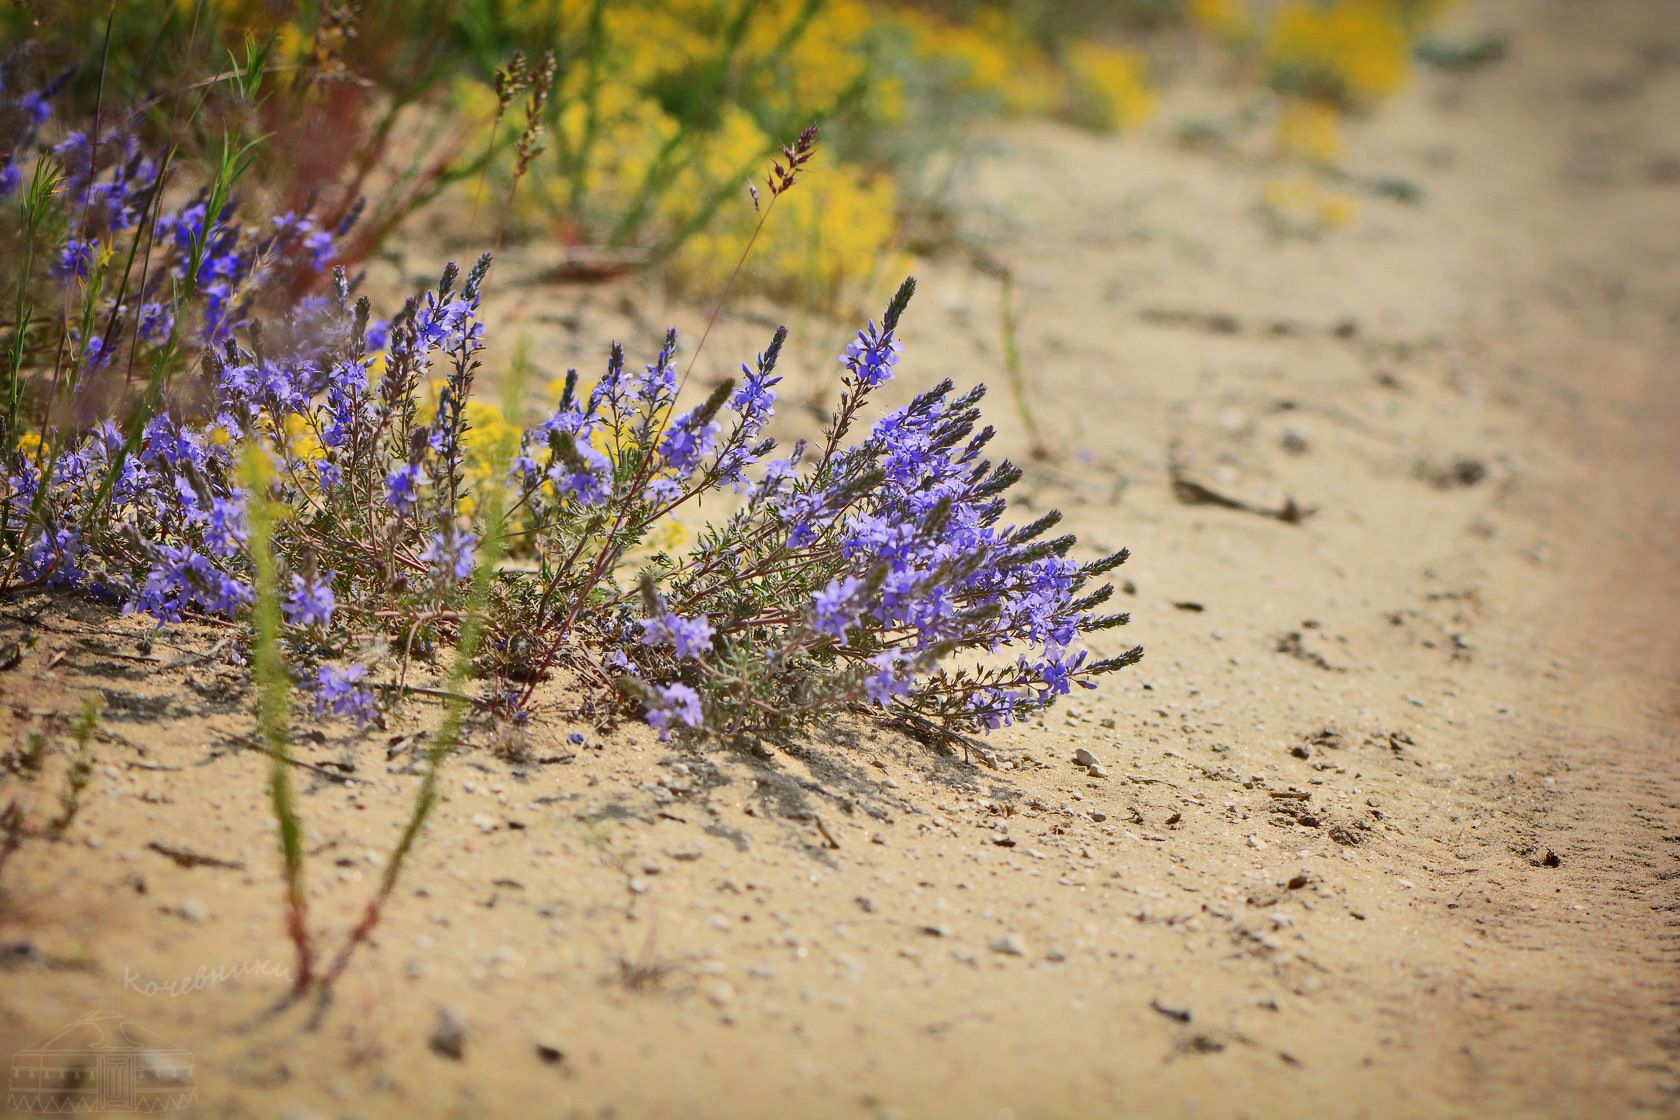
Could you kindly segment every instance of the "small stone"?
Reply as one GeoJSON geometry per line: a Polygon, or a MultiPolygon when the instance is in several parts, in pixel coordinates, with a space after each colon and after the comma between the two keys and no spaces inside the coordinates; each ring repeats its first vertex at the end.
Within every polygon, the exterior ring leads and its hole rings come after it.
{"type": "Polygon", "coordinates": [[[1027,951],[1026,943],[1022,935],[1013,931],[1005,934],[992,942],[990,947],[993,952],[1005,955],[1016,956],[1025,956],[1027,951]]]}
{"type": "Polygon", "coordinates": [[[1187,1007],[1179,1007],[1166,1004],[1155,998],[1149,1003],[1151,1008],[1161,1014],[1180,1023],[1188,1023],[1192,1021],[1192,1011],[1187,1007]]]}
{"type": "Polygon", "coordinates": [[[1094,763],[1087,767],[1087,772],[1091,777],[1101,779],[1106,779],[1109,775],[1105,767],[1099,763],[1094,763]]]}
{"type": "Polygon", "coordinates": [[[24,938],[0,945],[0,962],[7,966],[21,964],[38,964],[45,958],[39,949],[30,939],[24,938]]]}
{"type": "Polygon", "coordinates": [[[549,1065],[557,1065],[563,1061],[565,1056],[564,1050],[554,1042],[539,1039],[535,1044],[535,1051],[540,1060],[549,1065]]]}
{"type": "Polygon", "coordinates": [[[1106,821],[1108,818],[1107,814],[1098,810],[1092,810],[1089,814],[1090,818],[1095,822],[1100,823],[1106,821]]]}
{"type": "Polygon", "coordinates": [[[1077,748],[1074,753],[1073,757],[1075,764],[1081,767],[1090,767],[1101,763],[1095,754],[1085,748],[1077,748]]]}
{"type": "Polygon", "coordinates": [[[1257,835],[1250,835],[1247,839],[1248,846],[1256,850],[1264,850],[1265,846],[1264,842],[1257,835]]]}
{"type": "Polygon", "coordinates": [[[439,1008],[434,1026],[428,1041],[430,1048],[435,1052],[450,1059],[460,1061],[464,1056],[466,1028],[464,1022],[454,1011],[447,1007],[439,1008]]]}
{"type": "Polygon", "coordinates": [[[209,916],[209,911],[203,902],[195,898],[186,898],[180,903],[179,910],[181,917],[190,922],[201,923],[207,920],[209,916]]]}
{"type": "Polygon", "coordinates": [[[1059,963],[1063,962],[1067,959],[1065,951],[1059,947],[1053,947],[1046,952],[1045,960],[1054,963],[1059,963]]]}
{"type": "Polygon", "coordinates": [[[640,877],[633,877],[628,880],[627,886],[630,891],[635,894],[642,894],[646,892],[648,888],[646,880],[640,877]]]}

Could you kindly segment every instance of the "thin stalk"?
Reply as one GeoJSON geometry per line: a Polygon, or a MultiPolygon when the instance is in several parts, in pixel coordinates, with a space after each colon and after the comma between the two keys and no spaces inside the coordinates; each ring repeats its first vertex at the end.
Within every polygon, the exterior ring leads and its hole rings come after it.
{"type": "MultiPolygon", "coordinates": [[[[319,983],[323,1002],[348,966],[357,948],[372,935],[396,886],[402,870],[438,800],[438,783],[443,764],[457,747],[472,700],[465,692],[471,681],[477,651],[486,627],[492,584],[505,552],[501,488],[489,485],[485,489],[484,538],[481,542],[447,688],[439,691],[445,695],[444,715],[428,747],[424,771],[410,815],[388,859],[378,887],[366,905],[360,920],[347,937],[319,983]]],[[[505,437],[496,452],[492,478],[504,476],[516,449],[511,438],[505,437]]],[[[503,409],[506,415],[515,415],[522,389],[517,371],[509,384],[503,409]]]]}
{"type": "Polygon", "coordinates": [[[1047,458],[1049,453],[1042,439],[1028,400],[1025,370],[1017,340],[1017,322],[1012,271],[1005,266],[1002,274],[1000,304],[1000,336],[1006,371],[1018,414],[1031,441],[1031,452],[1034,458],[1047,458]]]}
{"type": "Polygon", "coordinates": [[[289,720],[290,681],[280,653],[281,610],[272,538],[274,515],[268,496],[272,473],[261,449],[253,446],[246,452],[241,471],[250,494],[247,511],[250,553],[254,569],[254,591],[252,661],[258,692],[258,720],[271,760],[269,784],[271,810],[276,822],[281,851],[287,910],[287,929],[294,946],[297,969],[293,990],[294,997],[303,993],[313,984],[313,949],[309,938],[304,873],[303,824],[297,812],[290,782],[289,720]]]}

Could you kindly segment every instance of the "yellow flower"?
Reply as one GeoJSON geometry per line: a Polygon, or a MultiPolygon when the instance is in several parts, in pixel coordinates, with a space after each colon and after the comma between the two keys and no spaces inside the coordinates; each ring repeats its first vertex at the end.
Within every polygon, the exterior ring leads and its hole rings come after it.
{"type": "Polygon", "coordinates": [[[1358,218],[1358,203],[1353,197],[1343,192],[1330,189],[1316,179],[1302,175],[1268,181],[1262,188],[1261,210],[1278,232],[1296,236],[1314,236],[1351,226],[1358,218]]]}
{"type": "Polygon", "coordinates": [[[673,516],[666,515],[649,533],[645,540],[647,547],[652,551],[676,552],[689,542],[692,535],[688,528],[673,516]]]}
{"type": "Polygon", "coordinates": [[[1403,17],[1405,5],[1395,0],[1339,0],[1326,4],[1303,0],[1290,0],[1277,12],[1266,48],[1275,81],[1282,86],[1330,97],[1352,105],[1368,104],[1398,91],[1409,79],[1410,43],[1403,17]]]}
{"type": "Polygon", "coordinates": [[[1095,127],[1114,130],[1129,129],[1142,123],[1153,111],[1157,95],[1147,79],[1147,61],[1140,51],[1091,43],[1077,43],[1069,51],[1067,60],[1073,88],[1076,115],[1095,127]]]}
{"type": "Polygon", "coordinates": [[[293,413],[287,415],[285,423],[288,448],[295,459],[308,462],[324,457],[325,450],[313,429],[301,415],[293,413]]]}
{"type": "Polygon", "coordinates": [[[17,442],[19,457],[33,459],[39,454],[43,458],[50,454],[50,446],[38,432],[26,431],[19,435],[17,442]]]}
{"type": "Polygon", "coordinates": [[[1232,41],[1245,40],[1254,33],[1249,13],[1239,0],[1190,0],[1190,15],[1195,24],[1216,37],[1232,41]]]}
{"type": "Polygon", "coordinates": [[[1358,218],[1358,202],[1352,197],[1342,192],[1326,192],[1319,202],[1318,209],[1318,217],[1320,222],[1326,229],[1333,230],[1345,228],[1352,225],[1358,218]]]}
{"type": "Polygon", "coordinates": [[[1316,164],[1334,165],[1342,156],[1342,144],[1339,128],[1340,115],[1334,105],[1321,100],[1292,100],[1286,103],[1277,123],[1276,148],[1283,157],[1316,164]]]}
{"type": "MultiPolygon", "coordinates": [[[[748,257],[742,280],[751,287],[777,295],[800,298],[808,306],[837,309],[858,286],[867,284],[880,270],[894,264],[894,245],[897,234],[896,197],[890,178],[870,175],[850,164],[817,167],[777,201],[748,257]]],[[[750,241],[758,217],[749,206],[738,206],[681,246],[671,264],[680,281],[700,291],[719,291],[750,241]]]]}
{"type": "Polygon", "coordinates": [[[1047,113],[1053,111],[1062,97],[1062,84],[1048,60],[1036,46],[1026,28],[1007,13],[993,9],[982,11],[973,23],[949,23],[908,9],[895,12],[893,18],[910,34],[916,54],[929,62],[946,64],[959,70],[964,90],[998,96],[1005,110],[1018,113],[1047,113]]]}

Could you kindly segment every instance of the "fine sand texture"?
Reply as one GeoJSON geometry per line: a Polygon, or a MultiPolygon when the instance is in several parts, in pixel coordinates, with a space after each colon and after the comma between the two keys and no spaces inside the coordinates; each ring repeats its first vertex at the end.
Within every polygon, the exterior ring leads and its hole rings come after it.
{"type": "MultiPolygon", "coordinates": [[[[966,753],[857,713],[755,752],[542,716],[517,739],[477,723],[444,774],[444,799],[374,935],[327,1005],[277,1007],[291,959],[248,674],[226,660],[228,628],[197,622],[162,630],[84,599],[33,593],[1,604],[0,745],[46,729],[59,747],[86,696],[105,702],[83,811],[62,839],[29,838],[0,877],[0,1057],[106,1007],[191,1054],[199,1115],[219,1117],[1333,1117],[1680,1116],[1680,627],[1680,10],[1660,0],[1467,3],[1452,29],[1509,35],[1508,57],[1471,73],[1421,72],[1410,91],[1349,130],[1349,172],[1418,184],[1420,204],[1367,196],[1352,227],[1315,238],[1281,236],[1256,210],[1272,167],[1260,142],[1184,148],[1173,126],[1252,97],[1213,65],[1174,87],[1150,131],[1113,139],[1040,122],[999,129],[959,198],[978,233],[969,246],[919,261],[896,400],[945,378],[992,383],[989,416],[1026,472],[1023,515],[1060,507],[1084,554],[1129,545],[1121,603],[1132,625],[1096,636],[1101,655],[1144,643],[1143,663],[966,753]],[[1002,268],[1013,276],[1015,330],[1040,457],[1007,391],[1000,313],[1002,268]],[[1096,755],[1105,777],[1075,767],[1078,748],[1096,755]]],[[[296,747],[312,924],[329,950],[355,922],[410,805],[436,701],[422,696],[367,733],[298,713],[296,747]]],[[[668,322],[697,337],[708,309],[667,299],[646,279],[577,288],[546,281],[543,247],[512,248],[492,273],[489,319],[505,343],[525,335],[543,367],[597,363],[609,336],[650,355],[668,322]]],[[[786,397],[832,401],[840,326],[793,321],[786,397]]],[[[728,311],[696,368],[709,379],[762,347],[776,308],[746,300],[728,311]]],[[[69,753],[57,748],[37,782],[0,774],[0,792],[50,816],[69,753]]]]}

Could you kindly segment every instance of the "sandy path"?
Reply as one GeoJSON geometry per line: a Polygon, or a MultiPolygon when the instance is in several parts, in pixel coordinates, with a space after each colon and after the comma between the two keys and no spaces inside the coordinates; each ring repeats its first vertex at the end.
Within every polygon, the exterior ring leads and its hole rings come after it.
{"type": "MultiPolygon", "coordinates": [[[[272,976],[235,977],[174,998],[144,983],[244,960],[286,960],[241,676],[213,665],[159,672],[181,654],[85,603],[6,603],[0,642],[33,628],[40,643],[1,680],[0,739],[101,689],[111,714],[90,802],[71,842],[31,844],[6,868],[0,1054],[122,994],[123,1012],[192,1052],[207,1115],[1451,1116],[1680,1114],[1680,761],[1676,760],[1680,398],[1668,359],[1680,337],[1680,20],[1660,2],[1471,4],[1463,23],[1515,32],[1508,61],[1468,77],[1435,76],[1352,136],[1354,172],[1413,177],[1429,191],[1418,209],[1370,200],[1356,228],[1320,241],[1276,241],[1251,211],[1268,169],[1241,155],[1177,151],[1166,135],[1111,141],[1037,124],[1006,132],[971,201],[1021,214],[984,252],[1015,271],[1035,412],[1056,455],[1022,485],[1035,508],[1054,503],[1093,546],[1131,545],[1132,628],[1150,655],[1126,680],[990,741],[999,768],[971,765],[858,719],[762,760],[705,747],[665,748],[634,727],[580,751],[544,726],[521,762],[478,749],[451,771],[446,804],[392,915],[318,1031],[301,1010],[260,1020],[280,989],[272,976]],[[1317,511],[1299,525],[1174,498],[1172,448],[1191,478],[1260,506],[1292,498],[1317,511]],[[440,1007],[466,1022],[462,1060],[427,1049],[440,1007]],[[1088,779],[1068,759],[1082,745],[1101,756],[1112,777],[1088,779]],[[182,868],[153,842],[239,863],[182,868]]],[[[355,912],[413,786],[402,744],[330,728],[303,744],[317,921],[341,930],[355,912]]],[[[995,276],[949,260],[927,264],[908,328],[905,393],[942,375],[1001,384],[995,276]]],[[[544,295],[513,294],[540,345],[582,358],[626,326],[625,289],[587,292],[576,315],[540,314],[544,295]]],[[[1163,116],[1231,105],[1235,96],[1194,85],[1163,116]]],[[[760,331],[738,320],[711,351],[720,369],[760,331]]],[[[167,635],[192,650],[214,634],[167,635]]]]}

